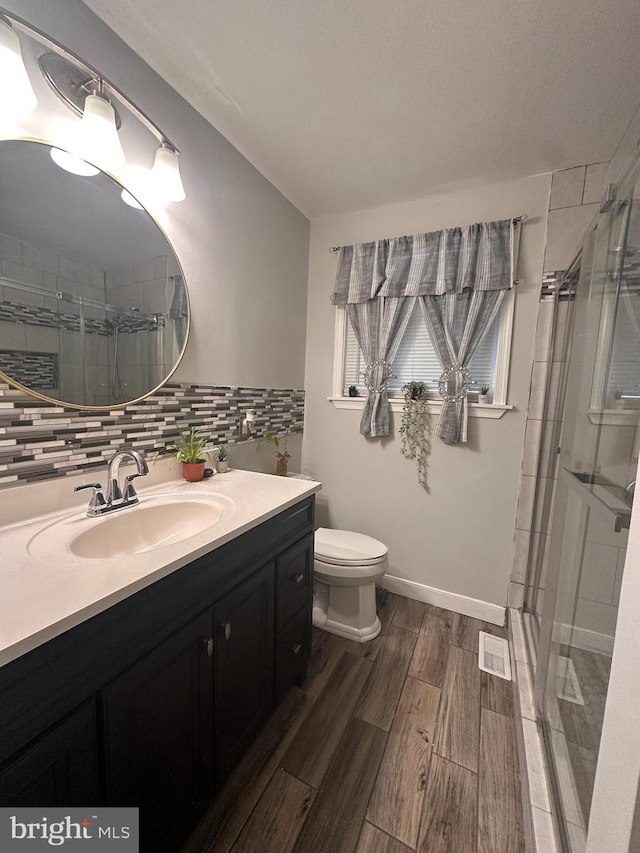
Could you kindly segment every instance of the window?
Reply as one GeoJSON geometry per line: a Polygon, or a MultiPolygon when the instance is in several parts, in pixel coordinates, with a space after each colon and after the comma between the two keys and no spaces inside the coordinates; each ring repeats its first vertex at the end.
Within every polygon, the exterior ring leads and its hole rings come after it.
{"type": "MultiPolygon", "coordinates": [[[[511,406],[506,406],[506,396],[513,315],[514,291],[507,293],[499,314],[476,354],[470,366],[471,383],[470,390],[476,393],[485,383],[492,390],[493,398],[492,411],[480,416],[499,417],[511,406]]],[[[394,376],[389,387],[390,398],[402,396],[401,386],[413,379],[424,381],[427,385],[434,404],[438,405],[440,399],[437,388],[442,369],[432,346],[420,306],[416,303],[392,367],[394,376]]],[[[362,405],[362,399],[366,394],[363,375],[365,367],[364,360],[344,307],[337,307],[336,312],[336,331],[335,348],[334,395],[331,399],[338,408],[351,408],[362,405]],[[347,403],[348,388],[354,384],[358,389],[360,397],[347,403]]]]}

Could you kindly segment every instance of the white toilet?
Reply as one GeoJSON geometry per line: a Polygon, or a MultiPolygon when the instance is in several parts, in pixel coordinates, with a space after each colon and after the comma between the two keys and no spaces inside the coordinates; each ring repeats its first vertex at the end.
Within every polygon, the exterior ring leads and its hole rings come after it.
{"type": "Polygon", "coordinates": [[[375,583],[385,575],[388,563],[388,549],[384,544],[368,536],[350,531],[317,528],[315,535],[313,624],[324,630],[355,641],[365,642],[377,636],[382,628],[376,613],[375,583]]]}

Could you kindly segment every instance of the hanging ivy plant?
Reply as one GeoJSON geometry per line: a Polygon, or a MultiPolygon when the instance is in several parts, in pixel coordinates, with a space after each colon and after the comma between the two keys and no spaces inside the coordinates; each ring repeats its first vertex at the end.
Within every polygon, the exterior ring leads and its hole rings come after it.
{"type": "Polygon", "coordinates": [[[427,480],[427,462],[431,447],[431,420],[428,405],[427,393],[428,389],[426,383],[419,381],[412,381],[402,386],[404,400],[400,430],[401,440],[401,454],[408,458],[417,460],[418,478],[419,484],[429,491],[427,480]]]}

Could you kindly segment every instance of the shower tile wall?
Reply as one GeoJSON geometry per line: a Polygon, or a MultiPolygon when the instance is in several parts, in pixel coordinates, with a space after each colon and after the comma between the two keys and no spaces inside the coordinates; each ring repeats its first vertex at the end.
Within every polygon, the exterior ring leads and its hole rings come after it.
{"type": "MultiPolygon", "coordinates": [[[[84,384],[91,389],[106,388],[109,376],[109,339],[104,328],[105,311],[86,307],[83,311],[84,318],[89,321],[82,347],[78,321],[79,307],[68,302],[62,303],[53,295],[59,290],[103,303],[107,301],[121,309],[132,309],[146,315],[166,312],[165,305],[170,305],[173,288],[168,277],[179,273],[177,262],[165,255],[115,270],[106,271],[34,246],[6,235],[0,235],[0,269],[2,276],[26,284],[30,284],[51,292],[51,297],[21,291],[0,282],[0,350],[12,350],[11,358],[2,363],[14,364],[22,352],[42,353],[59,365],[59,387],[52,389],[51,384],[23,383],[48,396],[63,399],[79,399],[84,384]]],[[[141,340],[145,334],[139,331],[134,334],[120,334],[118,362],[126,370],[129,398],[135,398],[156,383],[138,367],[132,368],[132,363],[141,363],[136,351],[150,342],[141,340]]],[[[155,334],[158,344],[153,377],[166,375],[167,371],[159,336],[155,334]]],[[[96,391],[91,405],[102,405],[108,398],[96,391]]],[[[10,374],[19,379],[20,372],[10,374]]]]}
{"type": "MultiPolygon", "coordinates": [[[[547,550],[548,540],[547,531],[541,530],[540,514],[533,511],[538,460],[542,451],[545,464],[551,451],[550,446],[540,447],[541,435],[552,431],[543,429],[543,422],[547,375],[551,371],[551,396],[549,412],[553,411],[560,373],[561,347],[557,345],[555,354],[550,352],[554,303],[542,300],[539,305],[531,378],[529,403],[514,540],[514,560],[509,588],[508,602],[510,607],[521,608],[524,601],[526,575],[530,549],[534,559],[540,546],[547,550]]],[[[583,236],[599,209],[599,201],[604,191],[604,177],[608,163],[597,163],[554,172],[550,198],[544,270],[547,278],[552,279],[556,271],[566,270],[574,259],[583,236]]],[[[558,305],[560,316],[556,340],[561,342],[568,304],[562,300],[558,305]]],[[[547,478],[542,478],[539,488],[544,489],[553,485],[547,478]]],[[[541,607],[544,587],[543,579],[539,603],[541,607]]]]}
{"type": "Polygon", "coordinates": [[[237,442],[240,416],[250,407],[256,410],[256,424],[253,437],[258,439],[267,432],[302,431],[304,416],[304,392],[300,390],[227,387],[171,383],[137,404],[105,412],[84,412],[41,402],[0,382],[0,489],[16,484],[60,477],[104,465],[117,449],[126,444],[152,455],[164,447],[177,433],[177,426],[186,429],[196,426],[203,426],[215,444],[237,442]]]}
{"type": "MultiPolygon", "coordinates": [[[[61,305],[55,294],[58,290],[77,295],[80,287],[85,296],[104,302],[104,272],[76,260],[67,258],[4,235],[0,235],[0,260],[2,276],[26,284],[30,284],[51,292],[51,297],[22,291],[0,282],[0,304],[3,316],[15,318],[0,320],[0,348],[14,350],[14,361],[22,351],[46,353],[57,360],[61,368],[59,376],[60,381],[66,383],[64,387],[53,388],[48,385],[33,385],[34,389],[56,398],[68,392],[72,395],[80,373],[80,359],[73,360],[73,352],[77,347],[78,331],[69,328],[59,330],[56,320],[61,305]],[[37,322],[38,309],[44,309],[51,322],[46,324],[37,322]],[[32,317],[19,306],[28,306],[35,311],[32,317]]],[[[84,356],[93,382],[97,378],[96,373],[100,369],[89,348],[84,356]]],[[[65,314],[77,315],[77,307],[67,303],[63,306],[65,314]]]]}

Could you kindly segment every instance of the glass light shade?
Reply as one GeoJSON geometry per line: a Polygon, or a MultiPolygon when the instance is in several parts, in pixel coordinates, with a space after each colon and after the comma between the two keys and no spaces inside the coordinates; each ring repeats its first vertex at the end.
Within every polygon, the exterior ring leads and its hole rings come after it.
{"type": "Polygon", "coordinates": [[[151,173],[153,185],[153,190],[159,200],[169,202],[182,202],[186,197],[179,170],[178,153],[168,146],[162,144],[156,151],[154,164],[151,173]]]}
{"type": "Polygon", "coordinates": [[[90,95],[86,97],[80,132],[80,141],[81,153],[106,171],[113,171],[123,164],[126,159],[119,139],[113,107],[105,98],[99,95],[90,95]]]}
{"type": "Polygon", "coordinates": [[[50,156],[56,164],[65,170],[71,173],[82,176],[94,176],[98,174],[100,170],[76,155],[64,150],[55,147],[51,149],[50,156]]]}
{"type": "Polygon", "coordinates": [[[37,100],[26,71],[21,51],[20,43],[17,35],[8,23],[0,18],[0,107],[13,115],[19,115],[32,109],[36,106],[37,100]]]}

